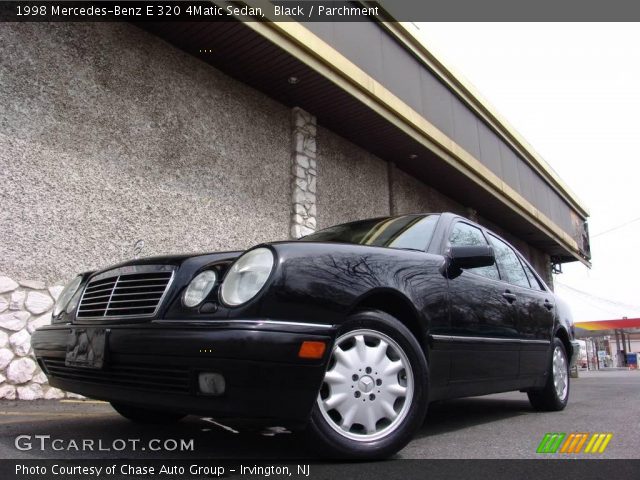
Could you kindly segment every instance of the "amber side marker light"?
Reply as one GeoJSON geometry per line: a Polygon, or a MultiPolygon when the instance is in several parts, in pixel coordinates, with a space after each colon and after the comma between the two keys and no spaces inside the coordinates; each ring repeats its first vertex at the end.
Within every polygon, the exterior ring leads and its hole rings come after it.
{"type": "Polygon", "coordinates": [[[301,345],[298,354],[299,358],[312,359],[320,359],[323,357],[326,347],[325,342],[317,341],[304,341],[301,345]]]}

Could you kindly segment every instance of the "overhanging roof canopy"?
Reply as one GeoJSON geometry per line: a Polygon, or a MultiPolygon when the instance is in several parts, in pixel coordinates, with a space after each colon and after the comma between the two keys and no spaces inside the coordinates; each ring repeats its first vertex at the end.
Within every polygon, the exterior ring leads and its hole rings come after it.
{"type": "Polygon", "coordinates": [[[463,204],[472,207],[482,216],[552,256],[557,262],[579,260],[587,264],[590,256],[585,221],[589,213],[529,146],[494,113],[399,24],[370,22],[301,24],[296,22],[217,22],[213,23],[159,23],[142,26],[232,76],[289,106],[299,106],[315,115],[319,123],[383,159],[394,162],[401,168],[463,204]],[[289,77],[297,77],[297,84],[288,83],[289,77]]]}

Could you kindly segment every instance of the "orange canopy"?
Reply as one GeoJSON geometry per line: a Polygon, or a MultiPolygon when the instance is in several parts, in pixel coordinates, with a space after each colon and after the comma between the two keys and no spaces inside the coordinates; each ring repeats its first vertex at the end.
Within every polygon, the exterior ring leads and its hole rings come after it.
{"type": "Polygon", "coordinates": [[[633,328],[640,328],[640,318],[628,318],[624,319],[601,320],[595,321],[576,322],[575,327],[590,331],[603,330],[628,329],[633,328]]]}

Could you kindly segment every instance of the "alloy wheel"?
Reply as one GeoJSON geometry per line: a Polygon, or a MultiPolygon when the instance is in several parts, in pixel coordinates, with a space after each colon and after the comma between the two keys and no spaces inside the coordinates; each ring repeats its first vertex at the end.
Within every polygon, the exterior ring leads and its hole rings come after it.
{"type": "Polygon", "coordinates": [[[565,356],[562,350],[559,346],[556,346],[553,355],[553,379],[554,385],[557,395],[560,400],[564,400],[566,398],[568,391],[568,379],[567,364],[565,356]]]}
{"type": "Polygon", "coordinates": [[[361,441],[372,441],[383,437],[397,429],[407,415],[412,402],[414,391],[414,378],[410,363],[405,353],[395,340],[379,331],[364,329],[347,332],[337,339],[332,354],[317,401],[321,412],[325,420],[333,429],[346,438],[361,441]]]}

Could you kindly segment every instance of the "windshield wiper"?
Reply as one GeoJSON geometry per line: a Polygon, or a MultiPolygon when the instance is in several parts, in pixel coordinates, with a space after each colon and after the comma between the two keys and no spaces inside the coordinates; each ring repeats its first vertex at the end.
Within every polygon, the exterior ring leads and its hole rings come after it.
{"type": "Polygon", "coordinates": [[[419,252],[426,253],[425,250],[420,249],[416,248],[408,247],[389,247],[392,248],[403,250],[415,251],[419,252]]]}

